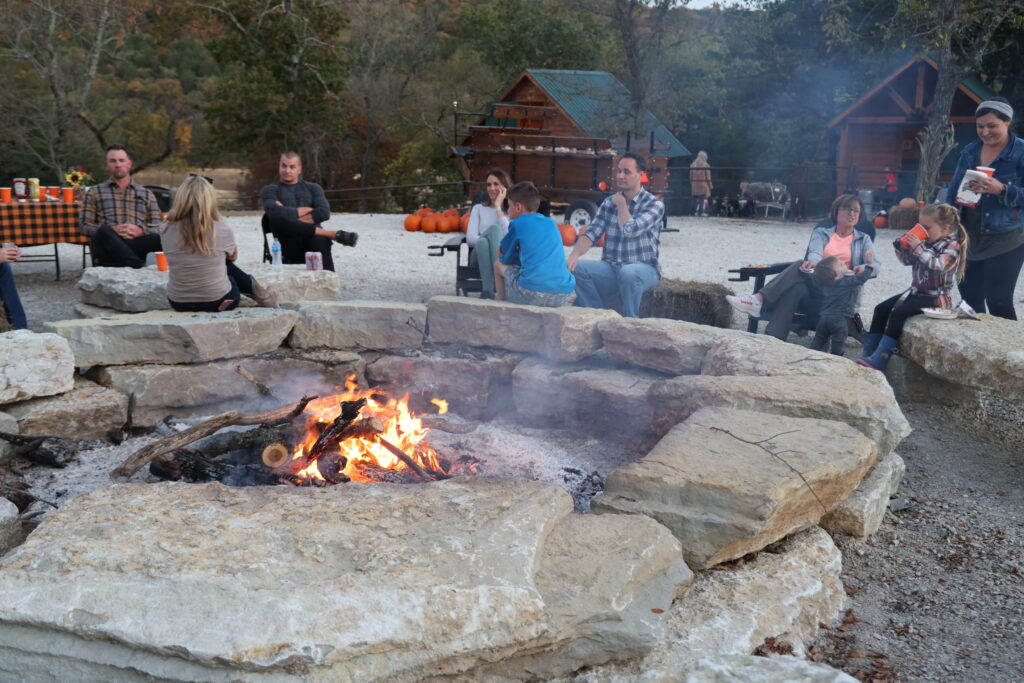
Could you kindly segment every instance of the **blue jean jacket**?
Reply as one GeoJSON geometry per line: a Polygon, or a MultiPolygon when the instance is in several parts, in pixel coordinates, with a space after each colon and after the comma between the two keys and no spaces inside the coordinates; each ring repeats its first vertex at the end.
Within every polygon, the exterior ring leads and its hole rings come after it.
{"type": "MultiPolygon", "coordinates": [[[[1024,152],[1024,141],[1011,133],[1009,143],[990,165],[995,170],[994,177],[1007,186],[1003,195],[983,194],[980,206],[982,213],[981,234],[998,234],[1012,231],[1024,225],[1024,152]]],[[[946,199],[947,203],[956,206],[955,199],[966,170],[975,168],[978,162],[978,152],[983,142],[978,140],[969,144],[962,152],[952,179],[948,187],[946,199]]]]}

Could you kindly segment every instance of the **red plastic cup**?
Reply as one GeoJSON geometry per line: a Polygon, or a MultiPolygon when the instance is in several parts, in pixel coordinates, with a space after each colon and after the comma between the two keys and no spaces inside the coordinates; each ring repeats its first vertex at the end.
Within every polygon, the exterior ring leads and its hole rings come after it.
{"type": "Polygon", "coordinates": [[[65,187],[61,188],[61,192],[62,198],[64,203],[74,203],[75,199],[75,188],[71,187],[65,187]]]}
{"type": "Polygon", "coordinates": [[[912,235],[916,237],[923,242],[927,239],[928,235],[926,229],[919,224],[917,224],[898,239],[900,244],[903,248],[910,248],[908,237],[912,235]]]}
{"type": "Polygon", "coordinates": [[[158,271],[167,271],[169,268],[168,262],[166,256],[164,252],[155,252],[155,260],[157,267],[158,271]]]}
{"type": "Polygon", "coordinates": [[[987,175],[987,176],[992,177],[994,176],[995,169],[991,167],[979,166],[975,168],[976,170],[987,175]]]}
{"type": "Polygon", "coordinates": [[[5,203],[12,203],[12,187],[0,187],[0,202],[5,203]]]}
{"type": "Polygon", "coordinates": [[[60,186],[47,186],[47,193],[50,197],[57,198],[60,196],[60,186]]]}

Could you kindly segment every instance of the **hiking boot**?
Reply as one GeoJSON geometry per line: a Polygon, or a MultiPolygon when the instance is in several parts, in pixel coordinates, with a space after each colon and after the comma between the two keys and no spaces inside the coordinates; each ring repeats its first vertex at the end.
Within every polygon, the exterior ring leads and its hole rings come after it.
{"type": "Polygon", "coordinates": [[[251,296],[260,306],[270,308],[278,308],[278,294],[272,290],[265,287],[252,277],[252,287],[253,291],[251,296]]]}
{"type": "Polygon", "coordinates": [[[334,241],[335,241],[345,246],[352,247],[356,246],[358,239],[358,233],[341,230],[337,230],[334,236],[334,241]]]}

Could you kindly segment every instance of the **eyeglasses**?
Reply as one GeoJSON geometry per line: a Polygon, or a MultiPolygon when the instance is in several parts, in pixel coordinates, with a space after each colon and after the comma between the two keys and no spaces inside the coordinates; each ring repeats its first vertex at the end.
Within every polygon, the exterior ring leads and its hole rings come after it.
{"type": "Polygon", "coordinates": [[[861,209],[857,208],[849,207],[843,207],[839,210],[855,215],[856,215],[861,213],[861,209]]]}

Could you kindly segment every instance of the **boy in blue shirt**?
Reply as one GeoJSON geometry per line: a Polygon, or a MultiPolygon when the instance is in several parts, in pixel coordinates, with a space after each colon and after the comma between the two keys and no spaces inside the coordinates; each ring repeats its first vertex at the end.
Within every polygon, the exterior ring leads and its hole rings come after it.
{"type": "Polygon", "coordinates": [[[539,191],[532,182],[520,182],[508,191],[508,215],[511,220],[508,231],[499,248],[499,257],[494,266],[497,299],[520,304],[550,307],[558,307],[570,303],[576,284],[575,279],[568,269],[561,236],[553,220],[537,213],[541,200],[539,191]]]}

